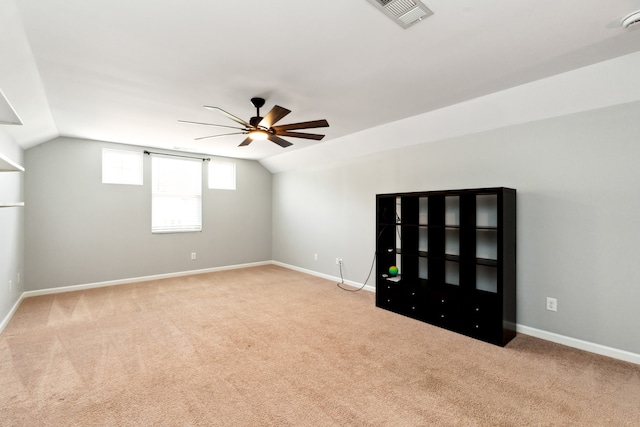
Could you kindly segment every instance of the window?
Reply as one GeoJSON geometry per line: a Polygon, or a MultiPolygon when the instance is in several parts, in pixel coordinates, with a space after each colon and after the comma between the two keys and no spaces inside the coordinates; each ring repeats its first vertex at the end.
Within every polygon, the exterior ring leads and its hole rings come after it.
{"type": "Polygon", "coordinates": [[[208,189],[215,189],[236,190],[236,164],[231,162],[210,161],[208,169],[208,189]]]}
{"type": "Polygon", "coordinates": [[[143,185],[143,161],[142,152],[120,150],[103,148],[102,153],[102,183],[115,184],[143,185]]]}
{"type": "Polygon", "coordinates": [[[198,231],[202,231],[202,160],[178,159],[152,156],[152,233],[164,233],[198,231]]]}

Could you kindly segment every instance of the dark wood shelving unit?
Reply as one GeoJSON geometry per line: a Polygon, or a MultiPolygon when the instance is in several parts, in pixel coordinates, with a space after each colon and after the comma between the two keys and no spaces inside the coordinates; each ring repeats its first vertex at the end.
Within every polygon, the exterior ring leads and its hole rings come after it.
{"type": "Polygon", "coordinates": [[[516,335],[516,190],[502,187],[491,188],[385,194],[377,195],[377,259],[376,306],[500,346],[505,345],[516,335]],[[389,277],[389,266],[398,266],[399,277],[389,277]]]}

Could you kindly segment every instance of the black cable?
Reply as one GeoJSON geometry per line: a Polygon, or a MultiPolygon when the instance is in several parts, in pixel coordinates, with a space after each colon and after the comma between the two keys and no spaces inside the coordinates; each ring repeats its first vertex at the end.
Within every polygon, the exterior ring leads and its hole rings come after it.
{"type": "Polygon", "coordinates": [[[340,272],[341,282],[336,284],[339,288],[345,291],[352,292],[357,292],[363,289],[366,285],[372,273],[375,262],[377,255],[376,251],[375,253],[374,251],[374,256],[369,273],[365,281],[361,287],[357,289],[351,289],[345,288],[340,285],[344,285],[344,279],[342,273],[342,263],[340,263],[340,272]]]}
{"type": "MultiPolygon", "coordinates": [[[[339,288],[349,292],[357,292],[363,289],[366,285],[370,277],[374,267],[377,256],[377,252],[374,252],[373,260],[367,277],[365,281],[361,287],[357,289],[348,289],[341,286],[345,284],[342,272],[342,263],[339,264],[340,268],[340,272],[341,282],[336,284],[339,288]]],[[[380,231],[376,239],[376,244],[382,234],[387,227],[385,224],[380,231]]]]}

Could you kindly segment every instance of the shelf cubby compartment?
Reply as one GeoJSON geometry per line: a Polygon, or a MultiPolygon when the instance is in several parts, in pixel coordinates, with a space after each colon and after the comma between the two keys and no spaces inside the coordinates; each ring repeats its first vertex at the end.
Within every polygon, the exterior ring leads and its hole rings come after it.
{"type": "Polygon", "coordinates": [[[421,252],[428,252],[429,235],[429,231],[427,227],[422,226],[418,228],[418,251],[421,252]]]}
{"type": "Polygon", "coordinates": [[[476,289],[479,290],[492,293],[498,293],[498,286],[497,269],[496,267],[478,264],[476,267],[476,289]]]}
{"type": "Polygon", "coordinates": [[[445,283],[449,285],[458,286],[460,285],[460,266],[459,262],[446,260],[445,263],[445,283]]]}
{"type": "Polygon", "coordinates": [[[418,260],[418,278],[422,280],[428,280],[429,278],[429,269],[428,264],[429,266],[428,258],[421,256],[420,256],[418,260]]]}
{"type": "Polygon", "coordinates": [[[445,230],[445,255],[460,255],[460,229],[458,228],[447,227],[445,230]]]}
{"type": "Polygon", "coordinates": [[[457,196],[445,196],[445,225],[450,226],[460,226],[460,197],[456,195],[457,196]]]}
{"type": "Polygon", "coordinates": [[[491,259],[495,260],[498,256],[498,239],[497,234],[498,234],[496,229],[476,229],[476,248],[475,250],[476,258],[491,259]]]}
{"type": "Polygon", "coordinates": [[[379,226],[394,224],[396,223],[396,197],[395,196],[391,197],[381,197],[377,199],[377,222],[379,226]]]}
{"type": "Polygon", "coordinates": [[[429,200],[428,197],[419,197],[419,206],[418,219],[419,217],[418,223],[421,225],[428,225],[429,200]]]}
{"type": "Polygon", "coordinates": [[[498,196],[495,194],[480,194],[476,196],[476,227],[492,228],[496,228],[498,223],[497,210],[497,204],[498,196]]]}

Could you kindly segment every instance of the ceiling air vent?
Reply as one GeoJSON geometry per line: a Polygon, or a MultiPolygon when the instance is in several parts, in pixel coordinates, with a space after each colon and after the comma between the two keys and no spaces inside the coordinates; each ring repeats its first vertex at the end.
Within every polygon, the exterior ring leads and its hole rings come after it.
{"type": "Polygon", "coordinates": [[[415,24],[432,15],[434,13],[419,0],[366,0],[375,6],[403,28],[407,28],[415,24]]]}

